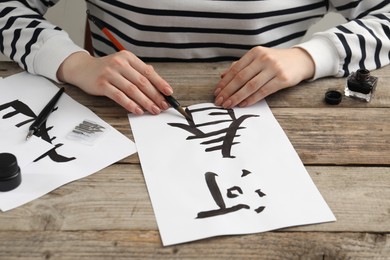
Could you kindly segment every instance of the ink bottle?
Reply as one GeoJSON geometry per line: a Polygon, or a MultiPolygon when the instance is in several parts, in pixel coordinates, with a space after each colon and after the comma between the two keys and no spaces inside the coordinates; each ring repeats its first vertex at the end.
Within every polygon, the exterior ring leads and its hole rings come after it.
{"type": "Polygon", "coordinates": [[[345,87],[345,95],[349,97],[353,97],[368,102],[370,102],[376,88],[378,78],[370,75],[370,72],[366,69],[360,69],[350,75],[347,79],[347,83],[345,87]]]}
{"type": "Polygon", "coordinates": [[[17,158],[12,154],[8,153],[0,153],[0,192],[9,191],[14,189],[20,185],[21,183],[21,175],[20,168],[17,162],[17,158]]]}

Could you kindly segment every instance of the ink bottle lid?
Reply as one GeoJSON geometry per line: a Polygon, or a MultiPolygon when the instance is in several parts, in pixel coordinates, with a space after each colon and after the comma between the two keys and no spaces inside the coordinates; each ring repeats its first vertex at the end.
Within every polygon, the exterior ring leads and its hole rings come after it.
{"type": "Polygon", "coordinates": [[[371,76],[369,71],[365,69],[360,69],[350,75],[347,79],[347,83],[345,89],[345,95],[351,97],[367,101],[368,102],[370,101],[375,91],[378,79],[377,77],[371,76]]]}
{"type": "Polygon", "coordinates": [[[17,159],[13,154],[7,153],[0,153],[0,191],[4,192],[5,191],[9,191],[14,189],[20,185],[21,181],[21,176],[20,167],[18,166],[17,159]]]}
{"type": "Polygon", "coordinates": [[[325,102],[328,104],[333,105],[337,105],[341,102],[342,98],[342,94],[339,91],[335,90],[330,90],[325,93],[325,102]]]}

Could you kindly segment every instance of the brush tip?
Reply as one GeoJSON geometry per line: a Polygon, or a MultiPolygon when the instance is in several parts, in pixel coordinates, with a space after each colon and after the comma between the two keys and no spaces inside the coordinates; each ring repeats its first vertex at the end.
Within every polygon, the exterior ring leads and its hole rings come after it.
{"type": "Polygon", "coordinates": [[[178,110],[178,111],[187,119],[191,121],[194,121],[192,119],[184,109],[180,106],[179,105],[178,110]]]}

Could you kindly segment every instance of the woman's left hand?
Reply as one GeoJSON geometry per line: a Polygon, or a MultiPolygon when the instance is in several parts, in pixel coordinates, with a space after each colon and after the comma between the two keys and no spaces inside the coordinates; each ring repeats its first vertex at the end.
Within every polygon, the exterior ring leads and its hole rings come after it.
{"type": "Polygon", "coordinates": [[[251,105],[271,94],[279,90],[296,85],[303,80],[312,78],[315,70],[315,65],[309,54],[304,50],[300,48],[281,49],[261,47],[255,47],[249,51],[239,60],[233,63],[226,71],[222,73],[220,82],[217,85],[214,92],[216,105],[226,108],[231,108],[236,106],[243,107],[251,105]]]}

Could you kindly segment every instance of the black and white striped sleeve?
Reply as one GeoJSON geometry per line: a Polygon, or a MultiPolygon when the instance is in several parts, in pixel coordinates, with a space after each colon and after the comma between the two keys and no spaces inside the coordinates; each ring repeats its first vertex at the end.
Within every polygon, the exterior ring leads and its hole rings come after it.
{"type": "Polygon", "coordinates": [[[43,16],[47,9],[57,3],[60,0],[39,0],[35,1],[29,0],[11,1],[2,0],[0,4],[0,51],[5,55],[18,63],[20,67],[33,74],[41,75],[57,81],[56,73],[58,68],[65,58],[71,54],[82,49],[74,44],[65,31],[45,20],[43,16]]]}
{"type": "Polygon", "coordinates": [[[382,67],[390,63],[390,4],[389,0],[355,0],[351,1],[339,0],[330,0],[330,8],[341,14],[347,19],[346,23],[326,31],[314,34],[312,39],[299,45],[311,54],[316,65],[316,70],[314,79],[327,76],[334,76],[343,77],[360,68],[364,68],[371,70],[382,67]]]}

